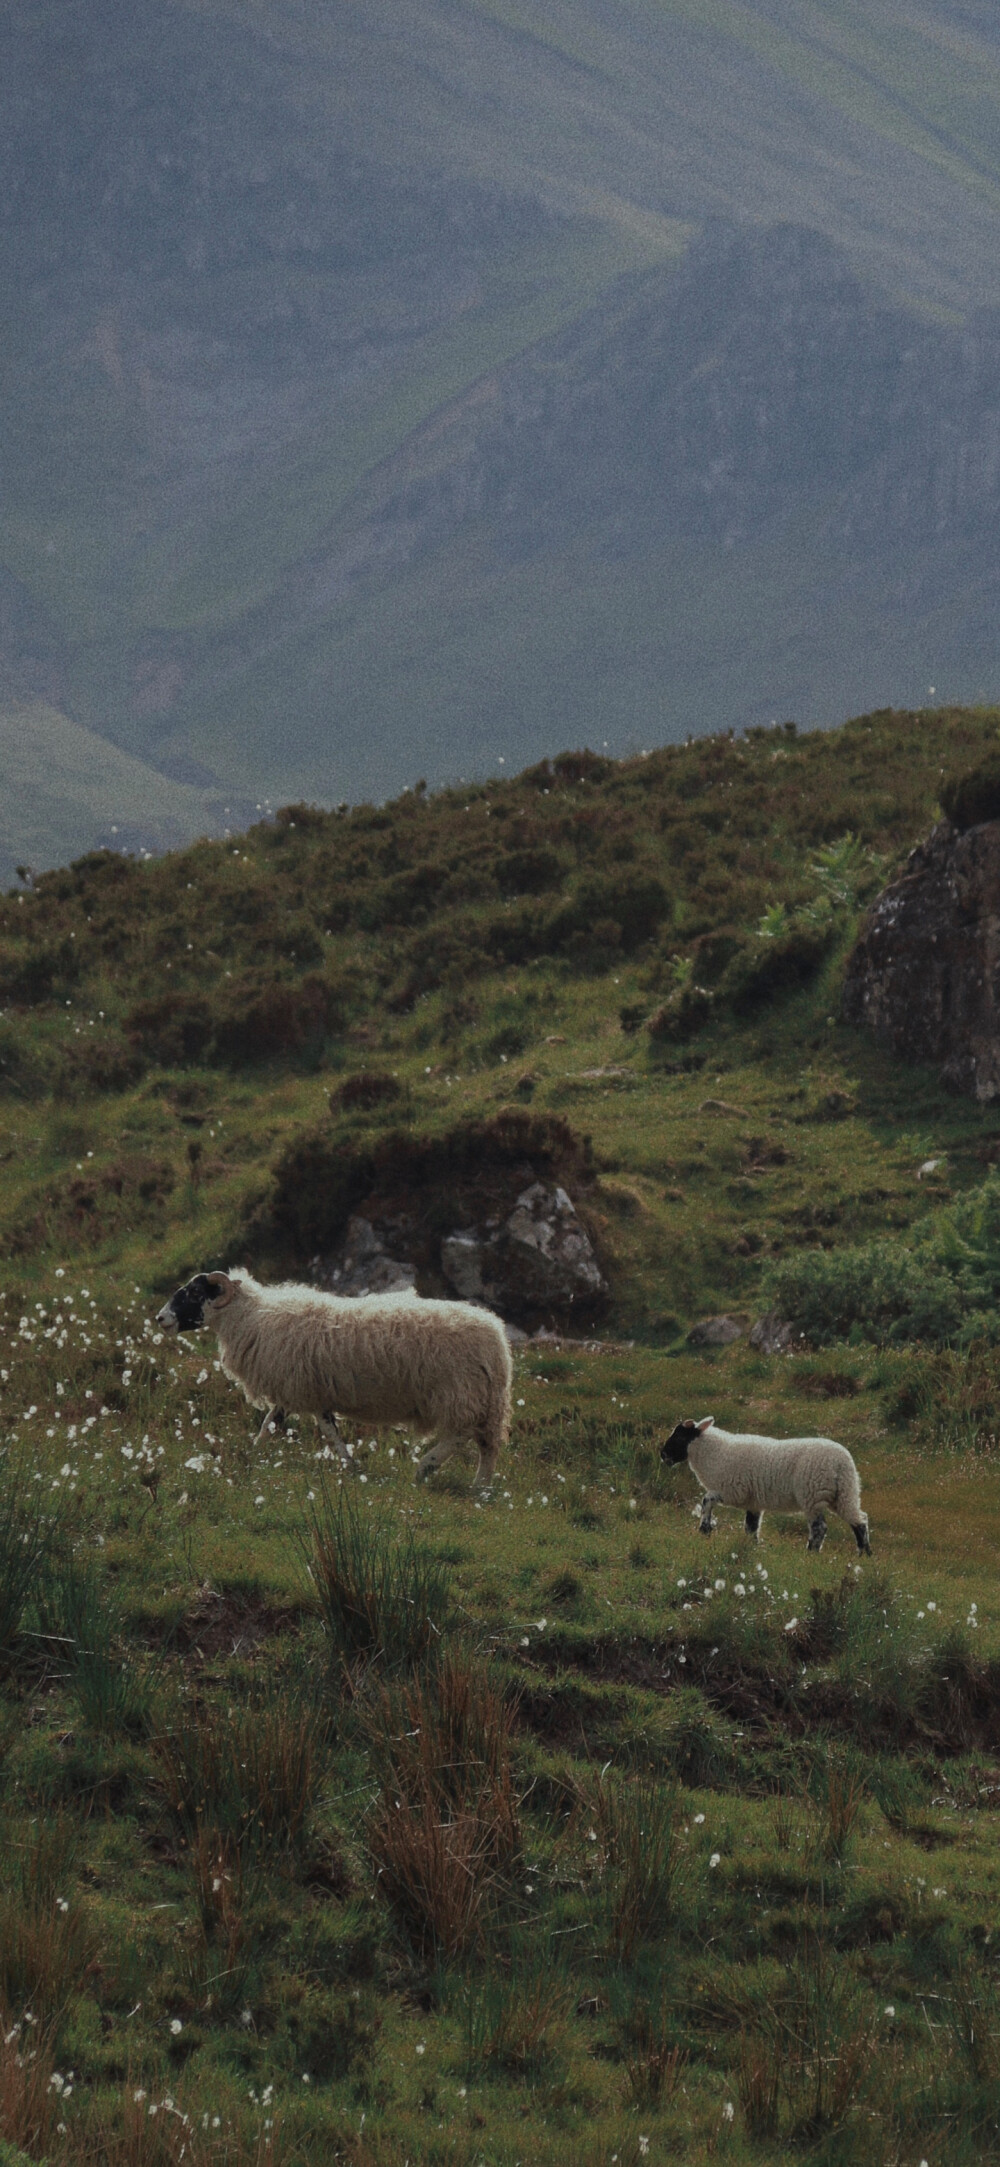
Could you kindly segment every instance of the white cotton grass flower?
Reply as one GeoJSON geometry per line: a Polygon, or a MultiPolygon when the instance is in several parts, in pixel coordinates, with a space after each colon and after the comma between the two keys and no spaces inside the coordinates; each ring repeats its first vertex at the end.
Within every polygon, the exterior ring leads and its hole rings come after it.
{"type": "Polygon", "coordinates": [[[710,1869],[714,1869],[721,1863],[721,1853],[715,1852],[710,1856],[709,1863],[710,1869]]]}

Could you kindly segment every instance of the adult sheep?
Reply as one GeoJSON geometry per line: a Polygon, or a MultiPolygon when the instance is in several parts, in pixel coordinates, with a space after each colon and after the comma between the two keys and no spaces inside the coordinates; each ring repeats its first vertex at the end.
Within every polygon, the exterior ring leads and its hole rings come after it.
{"type": "Polygon", "coordinates": [[[512,1361],[504,1327],[491,1313],[458,1302],[425,1300],[407,1292],[344,1298],[292,1283],[262,1286],[245,1271],[200,1273],[179,1288],[159,1312],[156,1321],[165,1329],[189,1332],[210,1324],[217,1333],[222,1369],[254,1406],[267,1408],[258,1442],[273,1419],[282,1421],[286,1413],[313,1415],[346,1462],[349,1455],[337,1428],[337,1414],[359,1423],[412,1423],[438,1439],[418,1464],[417,1477],[421,1480],[470,1439],[479,1446],[476,1486],[488,1488],[510,1428],[512,1361]]]}
{"type": "Polygon", "coordinates": [[[868,1519],[862,1508],[859,1478],[851,1453],[841,1444],[826,1438],[776,1440],[754,1434],[728,1433],[709,1417],[679,1422],[661,1448],[661,1458],[674,1465],[686,1460],[703,1490],[699,1531],[708,1536],[715,1524],[712,1507],[719,1503],[744,1509],[746,1532],[758,1538],[764,1509],[805,1513],[809,1522],[808,1551],[820,1551],[827,1532],[825,1510],[832,1509],[852,1527],[859,1552],[870,1555],[868,1519]]]}

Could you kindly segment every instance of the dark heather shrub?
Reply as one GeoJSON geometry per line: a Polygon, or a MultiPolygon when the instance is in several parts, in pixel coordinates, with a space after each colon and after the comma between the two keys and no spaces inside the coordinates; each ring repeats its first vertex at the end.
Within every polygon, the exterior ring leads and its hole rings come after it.
{"type": "Polygon", "coordinates": [[[331,1096],[331,1107],[335,1105],[346,1110],[357,1108],[366,1110],[397,1099],[401,1096],[402,1088],[398,1080],[393,1075],[377,1072],[362,1072],[347,1077],[331,1096]]]}
{"type": "Polygon", "coordinates": [[[211,1035],[213,1018],[209,1001],[197,993],[171,992],[136,1003],[125,1017],[125,1030],[130,1039],[148,1055],[167,1066],[196,1062],[203,1056],[211,1035]]]}
{"type": "Polygon", "coordinates": [[[940,794],[941,805],[946,816],[958,830],[963,831],[973,826],[1000,818],[1000,759],[994,758],[943,785],[940,794]]]}
{"type": "Polygon", "coordinates": [[[320,1045],[343,1011],[337,992],[328,981],[314,973],[297,982],[246,977],[227,988],[226,1006],[214,1021],[213,1049],[220,1060],[234,1065],[303,1051],[313,1045],[320,1045]]]}
{"type": "Polygon", "coordinates": [[[830,947],[833,929],[828,925],[793,927],[786,935],[771,939],[759,938],[737,950],[723,972],[719,984],[719,995],[729,1002],[737,1014],[749,1014],[776,998],[801,988],[814,977],[830,947]]]}

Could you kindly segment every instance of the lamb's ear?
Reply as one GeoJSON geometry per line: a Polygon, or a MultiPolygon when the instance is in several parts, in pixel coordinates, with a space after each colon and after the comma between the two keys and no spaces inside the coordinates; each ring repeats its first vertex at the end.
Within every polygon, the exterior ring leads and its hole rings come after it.
{"type": "Polygon", "coordinates": [[[713,1425],[715,1419],[713,1415],[708,1417],[703,1418],[694,1425],[695,1432],[699,1435],[713,1425]]]}
{"type": "Polygon", "coordinates": [[[218,1271],[205,1274],[205,1278],[213,1290],[212,1296],[213,1306],[226,1306],[235,1297],[236,1285],[225,1273],[218,1271]]]}

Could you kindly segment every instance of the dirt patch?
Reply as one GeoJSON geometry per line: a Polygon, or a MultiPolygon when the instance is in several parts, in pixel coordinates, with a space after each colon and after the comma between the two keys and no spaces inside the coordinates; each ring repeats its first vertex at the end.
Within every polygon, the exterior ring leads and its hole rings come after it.
{"type": "Polygon", "coordinates": [[[193,1655],[204,1660],[248,1657],[267,1639],[298,1631],[303,1613],[301,1605],[276,1603],[250,1591],[219,1591],[206,1584],[179,1622],[166,1627],[156,1636],[182,1655],[193,1655]]]}

